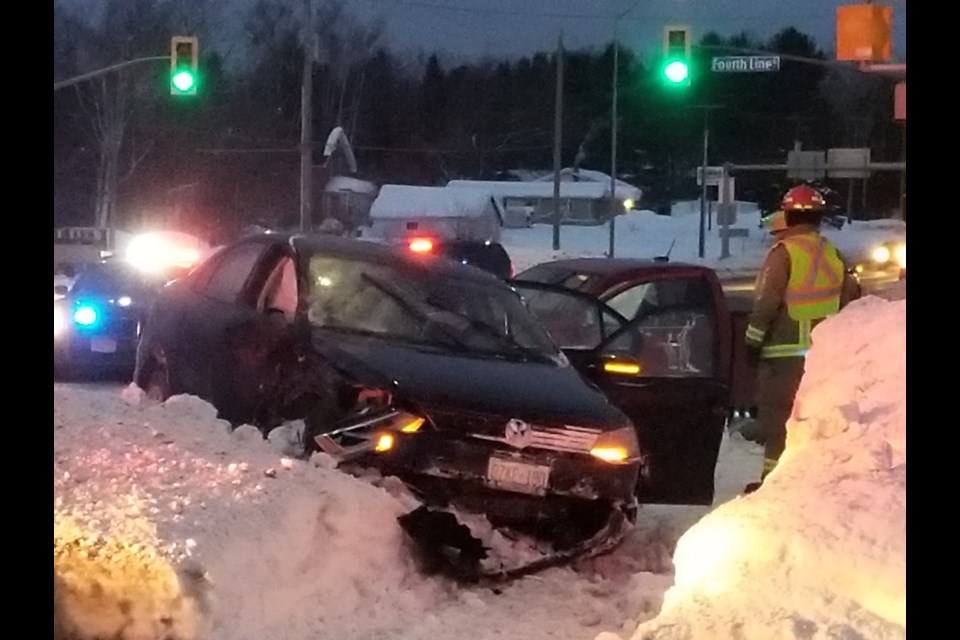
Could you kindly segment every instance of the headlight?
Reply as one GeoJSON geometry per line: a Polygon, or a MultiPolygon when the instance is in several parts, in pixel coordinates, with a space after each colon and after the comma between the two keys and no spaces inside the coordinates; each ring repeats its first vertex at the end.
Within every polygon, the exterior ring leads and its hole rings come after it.
{"type": "Polygon", "coordinates": [[[609,432],[603,433],[598,437],[590,452],[595,457],[608,463],[625,463],[637,459],[639,455],[639,447],[635,430],[632,426],[609,432]]]}
{"type": "Polygon", "coordinates": [[[896,247],[895,253],[896,259],[901,269],[906,269],[906,248],[905,243],[896,247]]]}
{"type": "Polygon", "coordinates": [[[886,246],[879,246],[874,249],[872,253],[872,258],[874,262],[881,263],[885,263],[889,261],[891,257],[890,249],[886,246]]]}
{"type": "Polygon", "coordinates": [[[388,451],[393,448],[394,442],[394,436],[391,434],[381,434],[378,438],[374,449],[378,452],[384,452],[388,451]]]}

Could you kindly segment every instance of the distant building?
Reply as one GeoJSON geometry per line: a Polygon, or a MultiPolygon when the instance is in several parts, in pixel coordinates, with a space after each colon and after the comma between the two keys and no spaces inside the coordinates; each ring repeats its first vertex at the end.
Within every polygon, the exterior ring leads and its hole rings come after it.
{"type": "Polygon", "coordinates": [[[482,189],[466,189],[458,190],[441,187],[403,185],[383,185],[370,208],[370,228],[363,231],[363,236],[391,242],[398,242],[413,236],[426,235],[437,238],[498,242],[503,224],[502,211],[496,199],[489,191],[482,189]]]}
{"type": "MultiPolygon", "coordinates": [[[[553,221],[554,193],[552,174],[534,180],[512,181],[452,180],[447,183],[446,188],[484,190],[492,194],[500,201],[504,214],[505,227],[528,226],[533,223],[553,221]]],[[[610,179],[602,180],[604,173],[582,170],[578,176],[572,169],[561,172],[560,191],[560,207],[563,224],[601,224],[611,217],[610,179]]],[[[616,201],[615,209],[618,214],[638,206],[642,194],[642,190],[619,180],[616,186],[616,201]]]]}

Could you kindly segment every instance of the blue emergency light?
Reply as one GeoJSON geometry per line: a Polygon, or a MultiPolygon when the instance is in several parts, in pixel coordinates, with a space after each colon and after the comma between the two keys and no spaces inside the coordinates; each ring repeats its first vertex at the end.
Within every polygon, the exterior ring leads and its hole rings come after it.
{"type": "Polygon", "coordinates": [[[73,319],[76,324],[85,327],[91,327],[98,321],[99,317],[96,308],[88,304],[80,304],[75,310],[73,314],[73,319]]]}

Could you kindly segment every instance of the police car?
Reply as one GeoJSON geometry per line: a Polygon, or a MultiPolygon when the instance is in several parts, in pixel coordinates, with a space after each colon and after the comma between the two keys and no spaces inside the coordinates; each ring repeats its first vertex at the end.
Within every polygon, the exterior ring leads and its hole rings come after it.
{"type": "Polygon", "coordinates": [[[187,273],[204,255],[204,243],[172,240],[167,235],[146,234],[133,240],[126,255],[109,257],[84,267],[68,290],[55,291],[54,306],[54,378],[69,378],[96,373],[113,373],[127,376],[132,375],[136,360],[137,345],[146,313],[155,296],[164,285],[187,273]]]}

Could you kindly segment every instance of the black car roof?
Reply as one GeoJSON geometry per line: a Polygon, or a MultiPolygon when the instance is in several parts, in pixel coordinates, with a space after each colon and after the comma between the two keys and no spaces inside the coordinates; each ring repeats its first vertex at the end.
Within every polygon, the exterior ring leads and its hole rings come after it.
{"type": "Polygon", "coordinates": [[[466,266],[440,255],[430,254],[413,254],[399,247],[373,241],[320,234],[272,233],[246,237],[244,240],[280,243],[291,243],[297,252],[320,253],[346,258],[358,259],[396,267],[426,267],[433,273],[443,277],[473,281],[486,284],[495,283],[505,286],[500,280],[493,275],[477,268],[466,266]]]}

